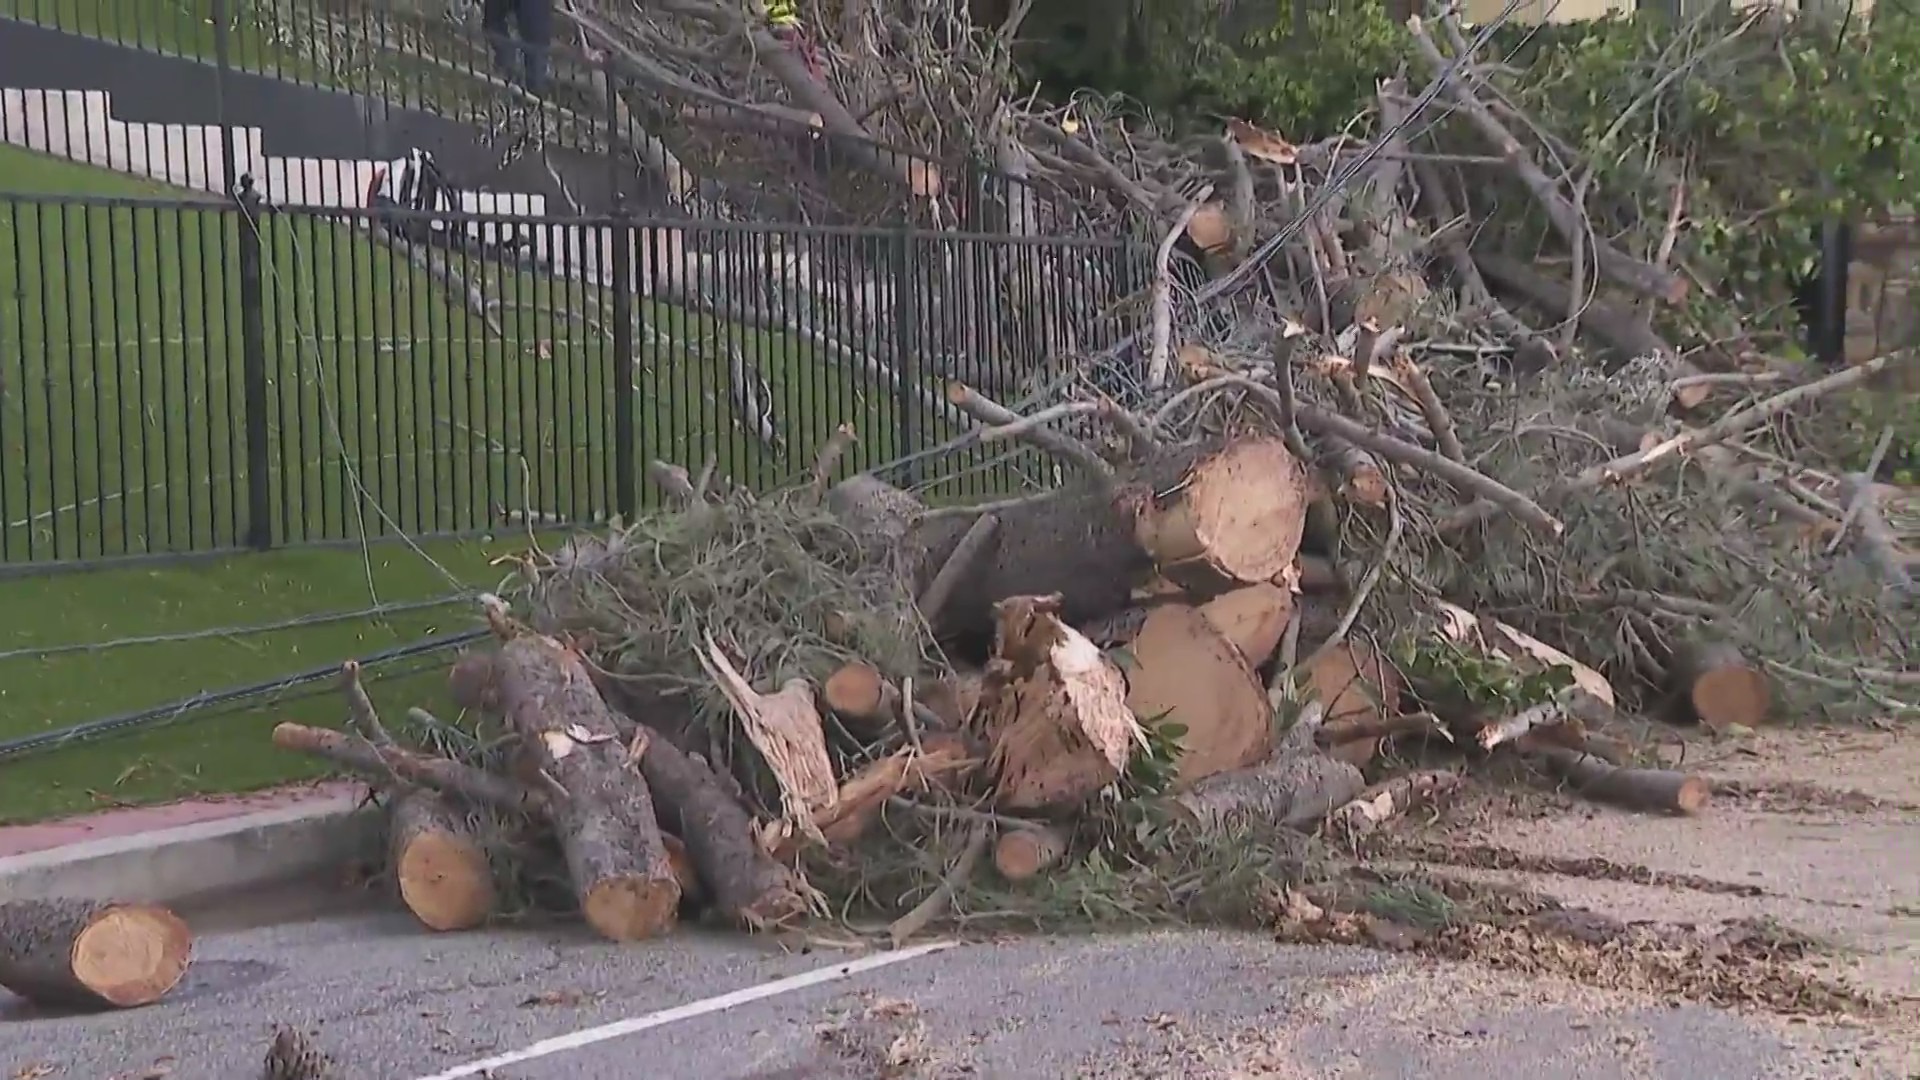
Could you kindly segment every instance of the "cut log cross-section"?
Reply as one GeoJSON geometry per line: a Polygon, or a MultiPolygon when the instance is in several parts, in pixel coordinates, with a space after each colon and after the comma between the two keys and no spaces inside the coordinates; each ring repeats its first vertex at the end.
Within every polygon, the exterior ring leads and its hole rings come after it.
{"type": "Polygon", "coordinates": [[[1402,689],[1399,672],[1374,649],[1359,639],[1352,639],[1318,652],[1306,674],[1313,695],[1326,706],[1326,718],[1322,733],[1329,756],[1357,767],[1364,767],[1377,754],[1402,689]]]}
{"type": "Polygon", "coordinates": [[[550,799],[549,811],[585,920],[599,933],[615,942],[658,936],[674,924],[681,892],[659,830],[652,798],[638,771],[628,767],[629,748],[619,740],[617,720],[597,691],[582,660],[552,638],[521,632],[501,648],[497,664],[501,711],[539,768],[566,797],[550,799]]]}
{"type": "Polygon", "coordinates": [[[1143,724],[1172,723],[1184,728],[1176,767],[1178,785],[1189,785],[1208,776],[1265,760],[1272,748],[1272,715],[1268,700],[1246,659],[1199,609],[1179,604],[1164,604],[1150,611],[1137,636],[1128,645],[1127,702],[1143,724]]]}
{"type": "Polygon", "coordinates": [[[1288,590],[1271,583],[1260,583],[1224,594],[1200,606],[1201,614],[1238,649],[1250,667],[1258,669],[1271,659],[1283,636],[1294,606],[1293,594],[1288,590]]]}
{"type": "Polygon", "coordinates": [[[1003,879],[1012,882],[1027,881],[1039,875],[1059,862],[1068,853],[1071,837],[1067,830],[1054,826],[1035,825],[1010,829],[999,836],[995,844],[993,858],[996,869],[1003,879]]]}
{"type": "Polygon", "coordinates": [[[152,905],[107,903],[79,900],[21,900],[0,905],[0,985],[35,1004],[79,1008],[130,1008],[156,1002],[178,984],[190,966],[193,938],[185,922],[164,908],[152,905]]]}
{"type": "Polygon", "coordinates": [[[1736,647],[1725,643],[1708,643],[1677,648],[1669,664],[1669,683],[1676,697],[1700,723],[1715,731],[1722,731],[1736,724],[1752,728],[1764,721],[1771,704],[1770,683],[1764,671],[1747,660],[1736,647]]]}
{"type": "Polygon", "coordinates": [[[871,665],[861,661],[853,661],[841,666],[828,677],[822,687],[822,695],[827,705],[855,735],[870,739],[878,736],[899,719],[902,701],[899,689],[871,665]]]}
{"type": "Polygon", "coordinates": [[[496,896],[491,866],[485,848],[475,836],[465,817],[455,812],[441,796],[429,791],[412,791],[395,799],[389,817],[389,865],[401,900],[422,924],[435,931],[467,930],[483,924],[494,912],[496,896]]]}
{"type": "Polygon", "coordinates": [[[1199,596],[1245,585],[1270,582],[1292,565],[1303,536],[1312,486],[1307,472],[1278,438],[1249,438],[1228,443],[1225,448],[1199,458],[1170,490],[1132,499],[1136,539],[1165,576],[1199,596]]]}

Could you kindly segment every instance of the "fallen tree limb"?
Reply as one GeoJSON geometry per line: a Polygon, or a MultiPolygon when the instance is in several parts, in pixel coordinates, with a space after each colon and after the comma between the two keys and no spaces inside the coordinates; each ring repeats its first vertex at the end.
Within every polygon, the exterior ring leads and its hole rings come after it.
{"type": "Polygon", "coordinates": [[[131,1008],[160,1000],[180,982],[190,966],[193,938],[186,924],[170,911],[160,906],[71,899],[15,900],[0,905],[0,986],[38,1005],[89,1008],[131,1008]]]}
{"type": "Polygon", "coordinates": [[[283,721],[272,732],[272,743],[281,749],[321,757],[349,769],[377,787],[401,787],[415,785],[458,796],[476,804],[517,813],[541,814],[548,809],[545,796],[513,781],[440,756],[393,745],[376,746],[352,734],[283,721]]]}
{"type": "Polygon", "coordinates": [[[1357,839],[1366,836],[1415,807],[1433,802],[1451,793],[1464,783],[1464,775],[1450,771],[1422,771],[1399,776],[1371,787],[1352,800],[1335,809],[1327,818],[1327,828],[1341,836],[1357,839]]]}
{"type": "Polygon", "coordinates": [[[396,795],[389,814],[388,867],[402,902],[423,925],[438,932],[471,929],[484,924],[494,913],[496,902],[493,872],[486,850],[468,820],[443,796],[431,790],[413,790],[396,795]]]}
{"type": "Polygon", "coordinates": [[[1615,766],[1588,754],[1560,748],[1544,748],[1528,756],[1538,760],[1577,794],[1637,811],[1694,814],[1704,809],[1711,798],[1712,783],[1703,776],[1672,770],[1615,766]]]}

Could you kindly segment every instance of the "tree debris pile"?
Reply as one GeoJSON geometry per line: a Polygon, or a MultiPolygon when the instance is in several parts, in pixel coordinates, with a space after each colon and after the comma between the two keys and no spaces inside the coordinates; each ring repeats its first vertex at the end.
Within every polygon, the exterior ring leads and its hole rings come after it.
{"type": "MultiPolygon", "coordinates": [[[[1419,96],[1394,79],[1381,88],[1381,116],[1404,118],[1443,98],[1450,118],[1410,130],[1390,120],[1374,143],[1292,147],[1276,134],[1234,124],[1219,162],[1193,157],[1185,175],[1206,178],[1166,227],[1144,330],[1008,404],[960,380],[931,396],[973,425],[939,450],[1019,443],[1059,461],[1066,483],[971,506],[932,506],[877,471],[832,481],[850,429],[829,440],[807,482],[758,498],[659,462],[649,471],[670,507],[522,559],[518,583],[485,612],[498,642],[455,666],[460,726],[420,718],[426,751],[390,737],[347,671],[352,733],[281,725],[276,743],[341,763],[391,791],[399,894],[429,927],[469,926],[503,905],[498,883],[538,878],[610,940],[654,937],[693,909],[744,927],[786,926],[829,914],[899,942],[934,922],[1276,918],[1292,892],[1378,903],[1363,857],[1404,815],[1508,771],[1637,812],[1703,813],[1713,782],[1655,761],[1646,716],[1726,734],[1802,709],[1911,711],[1913,527],[1893,490],[1805,449],[1794,431],[1819,424],[1830,397],[1912,358],[1900,353],[1816,378],[1729,344],[1682,353],[1660,335],[1694,285],[1645,239],[1612,228],[1545,166],[1565,147],[1448,60],[1416,19],[1437,75],[1419,96]],[[1207,284],[1189,291],[1172,265],[1182,244],[1201,251],[1207,284]],[[1524,259],[1513,241],[1527,219],[1542,226],[1524,259]],[[1511,188],[1525,208],[1485,201],[1511,188]]],[[[1457,59],[1471,51],[1451,17],[1437,22],[1457,59]]]]}

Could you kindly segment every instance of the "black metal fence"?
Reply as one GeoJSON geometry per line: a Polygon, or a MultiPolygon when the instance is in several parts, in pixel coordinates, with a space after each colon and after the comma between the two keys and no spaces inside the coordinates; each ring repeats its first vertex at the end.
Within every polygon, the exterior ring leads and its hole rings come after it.
{"type": "MultiPolygon", "coordinates": [[[[957,378],[1007,396],[1046,375],[1053,360],[1097,348],[1134,329],[1146,255],[1127,242],[627,216],[417,215],[271,206],[246,189],[230,202],[0,194],[0,563],[45,563],[597,521],[632,513],[650,498],[643,471],[655,459],[759,489],[804,476],[834,428],[851,423],[860,439],[839,469],[862,470],[947,441],[966,428],[942,394],[942,379],[957,378]],[[424,225],[433,238],[413,244],[396,235],[424,225]]],[[[935,498],[1011,492],[1049,466],[994,444],[941,455],[919,479],[935,498]]]]}

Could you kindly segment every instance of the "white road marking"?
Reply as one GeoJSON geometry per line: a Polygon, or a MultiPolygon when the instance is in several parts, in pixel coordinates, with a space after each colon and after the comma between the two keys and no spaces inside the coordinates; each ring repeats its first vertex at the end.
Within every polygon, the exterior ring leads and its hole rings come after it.
{"type": "Polygon", "coordinates": [[[863,973],[956,947],[958,941],[936,941],[908,948],[894,950],[669,1008],[645,1015],[543,1040],[523,1049],[464,1064],[417,1080],[454,1080],[486,1074],[491,1070],[577,1049],[605,1041],[819,985],[843,980],[863,973]]]}

